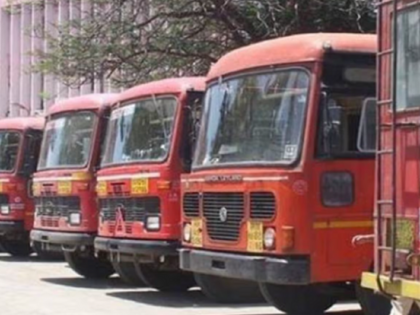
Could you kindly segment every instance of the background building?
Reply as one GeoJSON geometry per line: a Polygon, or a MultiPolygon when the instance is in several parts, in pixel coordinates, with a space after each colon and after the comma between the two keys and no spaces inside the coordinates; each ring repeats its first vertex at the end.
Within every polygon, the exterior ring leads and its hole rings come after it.
{"type": "Polygon", "coordinates": [[[78,19],[92,11],[89,0],[0,0],[0,117],[11,116],[28,116],[28,111],[19,108],[23,105],[33,112],[45,109],[59,99],[102,91],[108,92],[112,89],[109,84],[97,81],[86,84],[78,88],[70,88],[51,75],[46,75],[30,72],[31,68],[37,61],[32,51],[48,50],[44,34],[54,34],[57,24],[65,23],[70,19],[78,19]]]}

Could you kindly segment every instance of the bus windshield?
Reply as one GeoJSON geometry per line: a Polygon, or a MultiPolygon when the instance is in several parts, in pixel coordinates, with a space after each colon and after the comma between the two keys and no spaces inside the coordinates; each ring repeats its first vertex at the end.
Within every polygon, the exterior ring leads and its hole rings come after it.
{"type": "Polygon", "coordinates": [[[169,154],[176,109],[177,105],[177,100],[174,96],[143,99],[122,106],[113,110],[111,116],[107,135],[105,151],[102,162],[102,165],[118,164],[136,162],[161,162],[165,160],[169,154]]]}
{"type": "Polygon", "coordinates": [[[53,117],[46,125],[39,161],[38,168],[41,169],[69,167],[83,167],[87,165],[92,149],[94,132],[97,120],[96,113],[89,111],[71,113],[53,117]]]}
{"type": "Polygon", "coordinates": [[[298,69],[259,74],[252,74],[246,75],[215,84],[207,90],[205,105],[198,139],[194,167],[202,167],[230,164],[268,164],[273,163],[290,164],[296,161],[300,153],[310,80],[306,71],[298,69]]]}
{"type": "Polygon", "coordinates": [[[17,158],[19,150],[20,140],[21,138],[20,133],[13,131],[0,131],[0,172],[9,172],[14,170],[16,166],[17,158]]]}

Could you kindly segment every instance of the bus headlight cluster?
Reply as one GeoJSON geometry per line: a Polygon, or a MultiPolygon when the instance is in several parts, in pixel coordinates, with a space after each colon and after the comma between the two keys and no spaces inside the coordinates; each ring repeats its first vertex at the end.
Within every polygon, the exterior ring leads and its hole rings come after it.
{"type": "Polygon", "coordinates": [[[81,223],[81,214],[79,213],[70,213],[69,216],[69,221],[70,225],[80,225],[81,223]]]}
{"type": "Polygon", "coordinates": [[[191,224],[187,223],[186,223],[183,228],[183,238],[185,242],[191,242],[191,224]]]}
{"type": "Polygon", "coordinates": [[[10,214],[10,209],[9,205],[1,205],[0,209],[0,213],[3,215],[7,215],[10,214]]]}
{"type": "Polygon", "coordinates": [[[160,216],[150,215],[146,217],[146,229],[150,231],[156,231],[160,230],[161,224],[160,216]]]}
{"type": "Polygon", "coordinates": [[[264,233],[264,247],[267,249],[274,249],[275,245],[276,233],[274,229],[272,228],[267,228],[264,233]]]}

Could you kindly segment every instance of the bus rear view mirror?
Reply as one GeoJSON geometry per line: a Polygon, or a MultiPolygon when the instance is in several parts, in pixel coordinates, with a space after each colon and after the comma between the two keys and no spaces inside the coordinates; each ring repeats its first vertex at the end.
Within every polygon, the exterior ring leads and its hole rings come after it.
{"type": "Polygon", "coordinates": [[[361,115],[359,126],[358,138],[357,145],[359,151],[369,153],[374,153],[376,150],[376,144],[377,122],[377,104],[375,98],[367,98],[364,102],[361,115]]]}

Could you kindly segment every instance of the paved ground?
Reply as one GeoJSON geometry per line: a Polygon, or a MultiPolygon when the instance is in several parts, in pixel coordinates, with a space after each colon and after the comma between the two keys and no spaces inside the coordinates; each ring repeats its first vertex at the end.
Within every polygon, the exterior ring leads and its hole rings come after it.
{"type": "MultiPolygon", "coordinates": [[[[197,289],[183,294],[172,294],[162,293],[146,288],[135,288],[124,285],[118,278],[112,278],[107,281],[88,281],[77,276],[64,263],[41,261],[35,257],[28,259],[16,259],[0,253],[0,315],[101,315],[108,314],[177,315],[261,315],[280,314],[276,309],[267,305],[219,305],[209,302],[197,289]]],[[[357,304],[352,303],[339,304],[332,308],[331,313],[339,315],[362,315],[357,304]]]]}

